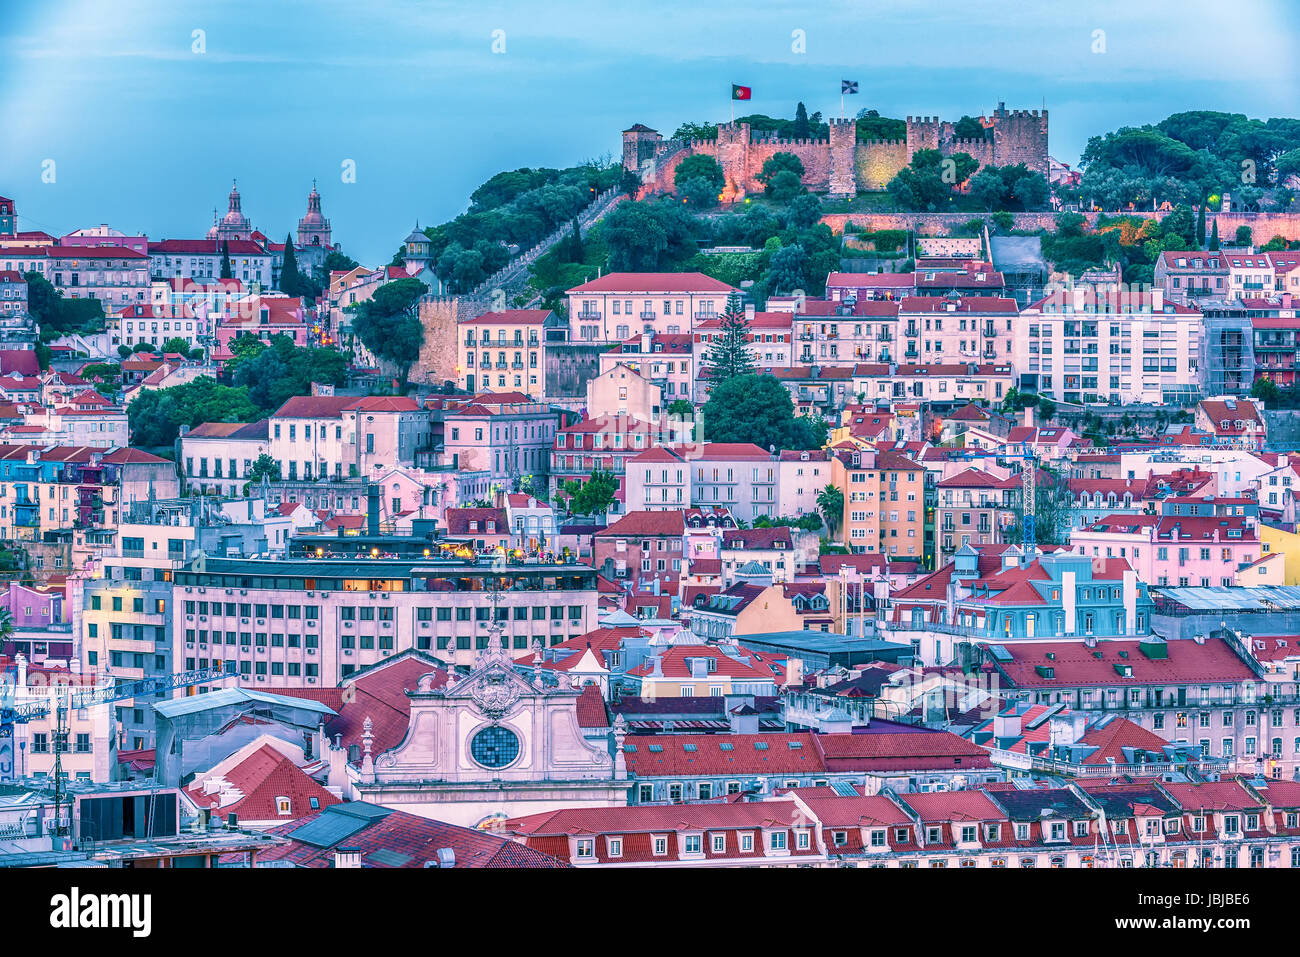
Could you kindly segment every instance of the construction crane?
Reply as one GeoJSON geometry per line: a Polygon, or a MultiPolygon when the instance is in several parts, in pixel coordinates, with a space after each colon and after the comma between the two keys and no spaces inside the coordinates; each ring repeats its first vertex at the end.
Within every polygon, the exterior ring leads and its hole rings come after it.
{"type": "Polygon", "coordinates": [[[999,450],[973,449],[963,449],[955,453],[952,457],[958,459],[990,458],[997,459],[1019,459],[1022,463],[1021,471],[1023,487],[1022,514],[1022,545],[1027,561],[1035,546],[1035,512],[1037,459],[1032,445],[1028,442],[1020,442],[1008,445],[999,450]]]}
{"type": "MultiPolygon", "coordinates": [[[[207,668],[139,679],[75,693],[72,685],[58,686],[55,708],[56,718],[53,737],[55,801],[54,836],[65,837],[66,831],[61,812],[65,799],[64,777],[61,758],[67,747],[67,717],[70,710],[80,710],[117,701],[159,694],[235,676],[234,662],[229,662],[226,668],[207,668]]],[[[51,705],[41,702],[18,706],[7,706],[0,700],[0,739],[7,737],[12,739],[15,725],[46,717],[51,713],[51,705]]]]}

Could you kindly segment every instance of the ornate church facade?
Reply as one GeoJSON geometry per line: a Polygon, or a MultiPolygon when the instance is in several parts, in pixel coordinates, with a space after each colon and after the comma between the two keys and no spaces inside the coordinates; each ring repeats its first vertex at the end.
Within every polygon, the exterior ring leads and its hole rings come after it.
{"type": "Polygon", "coordinates": [[[346,783],[331,778],[331,785],[343,783],[347,796],[462,826],[487,828],[504,819],[569,807],[619,807],[627,805],[627,773],[622,749],[626,726],[620,721],[612,728],[584,731],[577,716],[581,692],[564,672],[544,678],[538,668],[529,679],[516,670],[507,650],[491,640],[470,674],[455,677],[435,689],[435,675],[426,675],[409,695],[411,719],[404,739],[395,747],[378,755],[371,752],[370,726],[365,727],[360,762],[344,763],[339,755],[330,765],[346,768],[346,783]]]}

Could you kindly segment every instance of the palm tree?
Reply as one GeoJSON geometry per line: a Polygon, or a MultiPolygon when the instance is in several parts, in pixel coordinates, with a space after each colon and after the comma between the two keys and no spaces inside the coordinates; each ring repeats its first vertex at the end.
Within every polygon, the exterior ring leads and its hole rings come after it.
{"type": "Polygon", "coordinates": [[[844,504],[844,492],[834,484],[827,484],[818,494],[816,502],[829,531],[833,535],[840,525],[844,504]]]}

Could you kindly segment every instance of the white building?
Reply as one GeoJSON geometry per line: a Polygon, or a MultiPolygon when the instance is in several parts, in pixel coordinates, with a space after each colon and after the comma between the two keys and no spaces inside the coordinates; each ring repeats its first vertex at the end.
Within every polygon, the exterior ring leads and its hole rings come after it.
{"type": "Polygon", "coordinates": [[[1166,404],[1178,407],[1189,406],[1195,395],[1202,316],[1198,310],[1168,302],[1159,288],[1147,293],[1096,292],[1089,287],[1058,291],[1020,312],[1013,344],[1013,365],[1022,389],[1071,403],[1166,404]]]}

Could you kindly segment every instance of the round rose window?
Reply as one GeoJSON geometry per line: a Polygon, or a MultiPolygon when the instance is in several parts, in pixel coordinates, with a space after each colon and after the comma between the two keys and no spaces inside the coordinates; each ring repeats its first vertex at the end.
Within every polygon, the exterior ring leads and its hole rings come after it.
{"type": "Polygon", "coordinates": [[[503,768],[514,762],[520,754],[520,742],[518,737],[513,731],[501,726],[491,726],[480,731],[471,739],[470,748],[473,759],[483,767],[491,769],[503,768]]]}

